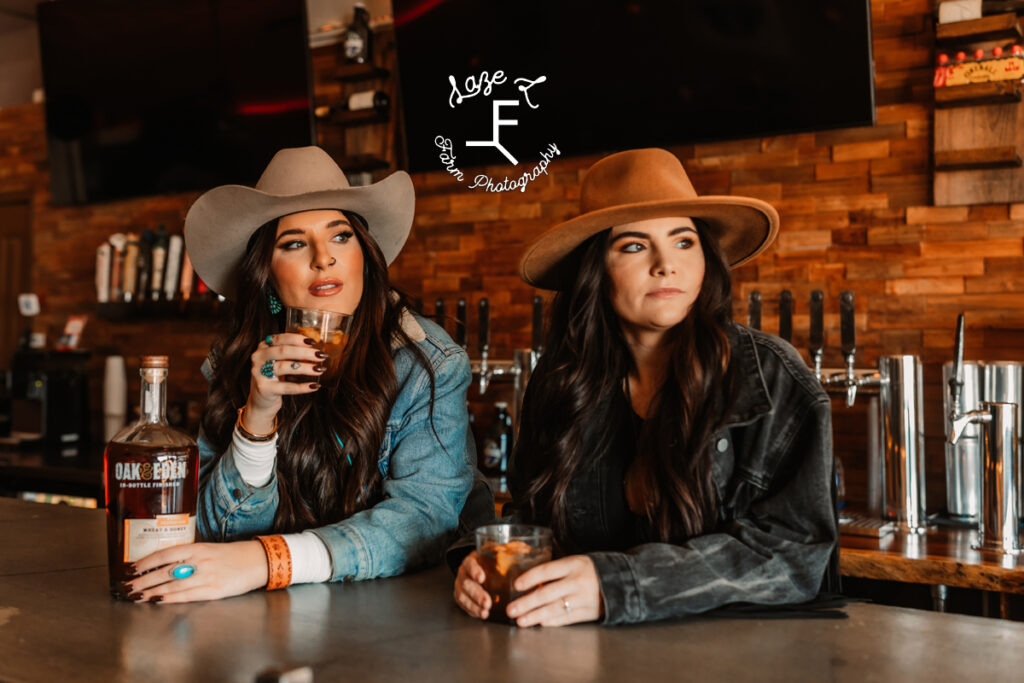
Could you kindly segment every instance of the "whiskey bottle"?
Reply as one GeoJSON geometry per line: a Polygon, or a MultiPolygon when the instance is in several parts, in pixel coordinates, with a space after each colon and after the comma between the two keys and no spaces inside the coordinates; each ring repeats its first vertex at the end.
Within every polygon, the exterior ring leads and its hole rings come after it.
{"type": "Polygon", "coordinates": [[[370,26],[369,15],[363,2],[356,2],[354,6],[354,15],[352,23],[348,26],[343,43],[344,49],[344,55],[346,62],[354,64],[372,63],[372,44],[373,34],[370,26]]]}
{"type": "Polygon", "coordinates": [[[143,356],[140,370],[141,384],[140,419],[122,430],[108,443],[104,457],[105,495],[108,538],[108,561],[111,594],[119,598],[127,597],[121,589],[122,582],[129,578],[131,563],[163,548],[195,542],[199,455],[196,442],[186,434],[169,426],[166,419],[166,387],[168,371],[168,356],[143,356]]]}

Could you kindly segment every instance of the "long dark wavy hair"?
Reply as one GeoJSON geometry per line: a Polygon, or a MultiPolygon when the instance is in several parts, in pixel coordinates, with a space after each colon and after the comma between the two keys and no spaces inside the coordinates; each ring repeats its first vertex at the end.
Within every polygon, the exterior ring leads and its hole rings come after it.
{"type": "MultiPolygon", "coordinates": [[[[567,270],[578,269],[574,283],[554,296],[544,354],[529,384],[529,397],[524,403],[524,429],[514,451],[515,480],[525,482],[525,491],[513,493],[523,502],[523,512],[535,522],[552,526],[561,542],[571,547],[567,522],[567,490],[576,472],[603,457],[623,424],[610,418],[612,407],[635,363],[610,300],[610,280],[604,263],[610,229],[588,238],[570,257],[567,270]]],[[[627,500],[646,502],[640,514],[653,541],[674,542],[712,530],[717,521],[717,501],[711,474],[711,439],[725,419],[736,395],[736,379],[730,365],[731,350],[726,328],[731,324],[731,277],[714,235],[703,222],[695,220],[705,260],[705,274],[699,294],[686,318],[667,332],[668,369],[666,379],[653,398],[638,437],[636,456],[626,474],[627,500]]]]}
{"type": "MultiPolygon", "coordinates": [[[[275,532],[292,532],[337,522],[375,504],[382,498],[382,480],[377,458],[391,409],[399,391],[391,349],[392,342],[406,345],[430,376],[430,424],[436,382],[428,360],[402,329],[400,321],[403,309],[413,310],[410,298],[389,284],[386,260],[360,215],[344,210],[364,255],[362,296],[355,313],[346,350],[336,373],[322,379],[321,389],[309,395],[284,396],[278,416],[277,476],[280,499],[274,522],[275,532]]],[[[236,271],[237,297],[225,333],[212,346],[214,374],[202,423],[204,433],[218,452],[224,452],[231,442],[238,409],[247,403],[251,377],[251,356],[264,336],[285,331],[284,312],[271,314],[268,304],[272,258],[278,223],[276,219],[260,227],[249,240],[247,251],[236,271]]]]}

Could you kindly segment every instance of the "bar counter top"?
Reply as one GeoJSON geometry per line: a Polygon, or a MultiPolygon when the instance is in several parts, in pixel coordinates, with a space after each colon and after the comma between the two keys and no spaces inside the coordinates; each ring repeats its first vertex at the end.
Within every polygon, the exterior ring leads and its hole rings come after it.
{"type": "Polygon", "coordinates": [[[353,583],[304,585],[270,593],[258,592],[215,602],[180,605],[139,605],[115,601],[107,593],[104,512],[0,499],[0,681],[252,681],[266,669],[311,666],[315,681],[570,681],[757,680],[761,681],[1014,680],[1019,673],[1019,644],[1024,641],[1024,623],[865,604],[850,604],[844,620],[699,618],[659,624],[612,628],[584,624],[560,629],[523,629],[475,621],[462,614],[451,599],[452,577],[442,566],[396,578],[353,583]]]}

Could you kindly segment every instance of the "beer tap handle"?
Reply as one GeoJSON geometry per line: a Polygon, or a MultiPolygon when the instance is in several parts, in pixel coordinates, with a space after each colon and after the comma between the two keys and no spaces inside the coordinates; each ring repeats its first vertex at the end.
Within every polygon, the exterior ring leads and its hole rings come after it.
{"type": "Polygon", "coordinates": [[[815,367],[815,373],[820,379],[821,371],[821,365],[824,347],[824,336],[823,307],[824,295],[821,290],[813,290],[810,297],[810,315],[809,348],[810,354],[815,367]]]}
{"type": "Polygon", "coordinates": [[[854,295],[852,291],[846,290],[841,293],[840,298],[840,314],[841,334],[842,352],[847,361],[848,365],[852,368],[852,359],[856,352],[855,312],[854,307],[854,295]]]}
{"type": "Polygon", "coordinates": [[[459,298],[457,302],[456,315],[456,342],[464,349],[468,349],[468,333],[467,302],[465,298],[459,298]]]}
{"type": "Polygon", "coordinates": [[[856,345],[854,295],[852,291],[846,290],[840,294],[840,318],[842,351],[846,362],[846,372],[847,406],[851,408],[854,404],[858,385],[854,376],[856,345]]]}
{"type": "Polygon", "coordinates": [[[754,290],[749,294],[748,319],[748,326],[757,330],[761,330],[761,316],[762,296],[760,291],[754,290]]]}
{"type": "Polygon", "coordinates": [[[490,378],[490,372],[488,366],[488,357],[490,342],[489,319],[489,300],[485,297],[480,299],[478,308],[479,318],[478,343],[480,348],[479,385],[479,393],[482,395],[486,392],[490,378]]]}
{"type": "Polygon", "coordinates": [[[485,358],[489,350],[490,341],[489,326],[489,300],[485,297],[479,301],[479,328],[478,341],[481,351],[482,358],[485,358]]]}
{"type": "Polygon", "coordinates": [[[531,341],[531,350],[539,355],[543,350],[543,310],[544,302],[542,297],[538,295],[533,297],[532,302],[532,318],[531,341]]]}
{"type": "Polygon", "coordinates": [[[962,311],[958,316],[957,321],[954,344],[953,364],[951,376],[949,380],[949,386],[951,397],[951,416],[956,414],[963,385],[964,344],[965,328],[965,316],[962,311]]]}
{"type": "Polygon", "coordinates": [[[443,329],[445,328],[446,309],[444,300],[440,298],[435,301],[434,321],[443,329]]]}
{"type": "Polygon", "coordinates": [[[788,342],[792,343],[792,324],[793,302],[792,293],[788,290],[783,290],[780,295],[779,302],[779,336],[788,342]]]}

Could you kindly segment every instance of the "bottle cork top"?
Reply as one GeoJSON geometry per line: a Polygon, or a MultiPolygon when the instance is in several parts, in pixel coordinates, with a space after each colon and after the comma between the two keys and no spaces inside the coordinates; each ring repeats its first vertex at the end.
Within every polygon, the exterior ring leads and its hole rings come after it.
{"type": "Polygon", "coordinates": [[[168,368],[168,356],[164,355],[157,356],[153,355],[150,356],[141,356],[141,368],[168,368]]]}

